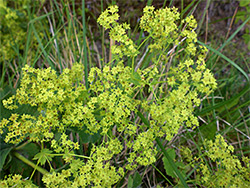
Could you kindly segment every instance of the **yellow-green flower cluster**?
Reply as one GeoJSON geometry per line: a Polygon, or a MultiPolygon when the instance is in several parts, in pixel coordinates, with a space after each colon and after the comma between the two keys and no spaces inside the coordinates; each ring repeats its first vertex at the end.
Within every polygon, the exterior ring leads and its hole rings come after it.
{"type": "Polygon", "coordinates": [[[140,27],[145,31],[147,31],[154,41],[153,43],[149,45],[149,48],[158,50],[162,50],[166,48],[166,46],[172,43],[178,43],[174,40],[176,40],[178,36],[178,28],[176,23],[175,23],[179,18],[180,20],[180,14],[177,10],[177,8],[169,8],[167,7],[163,9],[154,10],[156,9],[152,6],[146,6],[143,11],[144,14],[141,18],[140,23],[140,27]]]}
{"type": "Polygon", "coordinates": [[[182,84],[181,84],[177,90],[173,90],[169,95],[169,96],[162,101],[158,101],[158,103],[154,103],[149,106],[150,112],[152,116],[152,119],[156,120],[158,125],[154,127],[156,132],[156,135],[161,136],[165,135],[166,140],[171,140],[174,135],[178,133],[179,128],[183,125],[184,121],[188,127],[198,126],[198,122],[197,118],[193,115],[193,105],[192,101],[197,98],[197,94],[195,91],[189,92],[190,86],[184,83],[182,84]]]}
{"type": "Polygon", "coordinates": [[[54,139],[51,142],[51,146],[57,154],[58,153],[67,153],[72,150],[74,149],[77,150],[79,149],[79,145],[78,142],[75,143],[69,139],[68,140],[68,136],[64,133],[61,134],[63,135],[61,135],[59,140],[58,141],[54,139]]]}
{"type": "MultiPolygon", "coordinates": [[[[206,50],[200,46],[201,52],[198,56],[197,60],[195,61],[188,57],[185,61],[180,61],[176,67],[172,67],[168,73],[168,77],[166,82],[162,82],[168,84],[167,89],[165,89],[166,97],[163,99],[154,98],[153,102],[145,101],[142,104],[143,109],[148,109],[150,113],[153,120],[157,121],[158,126],[154,126],[155,134],[160,137],[164,135],[167,140],[171,140],[173,136],[177,133],[180,127],[185,123],[189,127],[195,128],[199,124],[197,117],[193,116],[194,106],[200,106],[200,100],[198,94],[203,93],[208,95],[210,93],[215,89],[217,85],[215,79],[211,73],[207,68],[206,70],[204,59],[206,50]]],[[[150,84],[150,79],[146,79],[148,84],[152,87],[156,87],[152,84],[150,84]]],[[[166,87],[163,83],[160,87],[166,87]]],[[[164,88],[160,91],[163,92],[164,88]]]]}
{"type": "Polygon", "coordinates": [[[39,116],[25,114],[21,115],[16,114],[12,114],[9,120],[3,119],[0,124],[0,133],[5,127],[8,129],[8,133],[5,139],[6,142],[14,143],[18,143],[29,135],[30,141],[40,142],[41,141],[50,141],[54,136],[51,129],[61,131],[59,132],[64,132],[68,126],[83,126],[80,122],[84,117],[89,118],[87,113],[83,114],[84,104],[84,100],[86,100],[87,93],[84,85],[80,81],[82,80],[83,72],[83,66],[79,64],[75,64],[71,70],[66,68],[60,76],[57,76],[55,71],[50,68],[44,70],[31,68],[27,64],[23,69],[23,75],[20,87],[16,92],[16,95],[7,100],[3,100],[3,105],[9,109],[17,108],[17,104],[28,104],[32,106],[36,106],[39,113],[39,116]]]}
{"type": "MultiPolygon", "coordinates": [[[[9,119],[10,120],[4,119],[0,122],[0,133],[3,133],[3,129],[7,127],[8,131],[6,138],[5,136],[5,142],[8,143],[18,143],[22,141],[27,137],[30,135],[31,139],[33,135],[40,134],[40,130],[39,127],[34,127],[33,123],[35,122],[36,118],[30,115],[26,114],[21,115],[13,113],[9,119]]],[[[48,137],[52,136],[51,135],[52,134],[47,131],[46,132],[48,137]]],[[[52,135],[53,138],[53,133],[52,135]]]]}
{"type": "Polygon", "coordinates": [[[119,132],[125,131],[127,133],[131,134],[131,135],[136,133],[136,127],[129,122],[129,117],[133,111],[136,111],[136,107],[141,102],[132,98],[133,90],[134,88],[130,86],[131,82],[129,81],[131,73],[131,67],[125,67],[120,61],[117,66],[110,68],[106,65],[102,71],[98,68],[91,68],[88,79],[91,84],[89,90],[94,93],[98,97],[92,97],[87,105],[93,110],[98,107],[100,111],[101,118],[100,122],[93,126],[93,128],[98,126],[102,128],[102,131],[105,135],[109,129],[115,125],[116,125],[119,132]]]}
{"type": "Polygon", "coordinates": [[[131,39],[127,36],[126,31],[130,29],[130,28],[129,24],[123,23],[124,24],[120,24],[116,21],[119,19],[118,10],[118,6],[114,5],[115,6],[111,6],[102,13],[99,17],[97,21],[100,25],[101,25],[106,29],[110,29],[109,34],[110,38],[117,43],[113,45],[111,49],[113,54],[117,55],[118,57],[127,56],[134,56],[138,54],[139,53],[137,50],[135,45],[131,39]]]}
{"type": "Polygon", "coordinates": [[[145,132],[143,132],[138,135],[134,141],[131,141],[127,143],[127,146],[132,149],[127,160],[128,160],[129,164],[125,167],[129,170],[131,170],[135,168],[139,165],[148,166],[146,165],[152,164],[157,161],[155,157],[157,153],[157,151],[154,145],[154,141],[156,137],[155,138],[154,131],[151,129],[150,129],[145,132]]]}
{"type": "MultiPolygon", "coordinates": [[[[194,31],[196,23],[192,16],[184,19],[184,29],[180,31],[176,23],[179,18],[179,14],[175,8],[168,8],[156,10],[152,7],[146,7],[140,25],[153,38],[153,43],[150,48],[160,51],[150,66],[143,70],[133,70],[128,66],[124,66],[123,61],[115,61],[106,65],[102,68],[92,67],[88,75],[89,89],[87,90],[82,82],[83,78],[84,67],[76,62],[71,69],[64,69],[61,75],[57,75],[55,71],[50,68],[42,70],[24,66],[20,88],[16,90],[16,95],[2,102],[7,109],[14,109],[23,104],[27,104],[37,107],[38,115],[14,114],[8,119],[3,119],[0,124],[0,133],[7,129],[6,142],[18,143],[28,137],[30,141],[39,142],[51,142],[51,147],[58,157],[62,152],[65,162],[70,162],[70,168],[60,172],[52,172],[44,176],[43,180],[47,187],[84,187],[88,186],[109,187],[114,184],[124,175],[123,168],[134,169],[139,165],[149,165],[155,162],[157,153],[154,141],[156,137],[164,137],[170,141],[182,125],[194,128],[198,125],[198,120],[193,114],[194,106],[200,106],[199,93],[207,95],[216,88],[216,83],[211,73],[205,66],[206,49],[202,47],[195,48],[196,35],[194,31]],[[97,133],[103,136],[103,143],[98,146],[92,146],[91,154],[86,161],[75,159],[72,149],[78,149],[79,145],[68,139],[66,132],[68,127],[84,128],[90,134],[97,133]],[[129,155],[125,154],[126,162],[122,168],[115,168],[110,160],[123,151],[125,144],[129,155]],[[145,126],[136,115],[139,109],[144,116],[146,114],[151,125],[145,126]],[[167,49],[175,50],[176,45],[184,54],[170,58],[167,49]],[[172,58],[179,62],[167,71],[163,72],[172,58]],[[62,133],[60,139],[56,141],[54,132],[62,133]],[[123,140],[122,144],[118,139],[114,139],[118,134],[123,140]],[[148,97],[147,92],[151,92],[148,97]]],[[[133,57],[138,53],[134,44],[125,31],[130,27],[126,24],[120,24],[116,22],[119,18],[117,6],[111,6],[99,17],[98,22],[110,31],[110,37],[117,42],[112,48],[112,52],[120,58],[124,55],[133,57]]]]}
{"type": "Polygon", "coordinates": [[[201,185],[208,187],[228,187],[232,188],[241,187],[250,187],[250,175],[249,177],[250,170],[249,165],[250,159],[244,156],[243,162],[245,163],[241,163],[237,156],[232,154],[234,150],[233,146],[227,144],[224,139],[221,135],[217,135],[214,142],[210,140],[205,142],[206,149],[203,156],[207,156],[216,165],[216,169],[210,171],[207,162],[206,164],[202,158],[201,163],[197,171],[200,175],[196,176],[196,182],[201,185]]]}
{"type": "MultiPolygon", "coordinates": [[[[149,86],[153,88],[157,85],[159,88],[160,93],[164,94],[164,99],[158,99],[156,93],[154,93],[154,99],[150,101],[144,101],[142,107],[150,112],[152,119],[156,121],[156,126],[154,126],[155,132],[156,135],[161,137],[164,135],[167,140],[171,140],[173,136],[177,133],[180,127],[185,123],[188,127],[195,128],[198,124],[198,119],[193,114],[194,106],[199,106],[200,104],[199,94],[202,93],[207,95],[211,93],[217,86],[216,80],[208,69],[206,69],[205,62],[206,53],[207,51],[205,47],[199,46],[193,51],[195,56],[190,56],[190,52],[185,50],[181,56],[187,57],[181,59],[177,56],[178,63],[177,66],[172,66],[168,72],[166,81],[162,81],[161,84],[157,81],[152,81],[160,77],[151,76],[151,83],[150,84],[150,79],[146,79],[149,86]],[[198,48],[199,54],[197,51],[198,48]]],[[[159,11],[154,12],[154,8],[148,6],[145,11],[150,15],[160,15],[159,11]]],[[[196,25],[192,17],[187,18],[188,23],[186,28],[194,28],[196,25]]],[[[194,38],[185,37],[189,38],[188,45],[193,44],[196,40],[196,34],[194,38]]],[[[154,31],[145,25],[144,21],[142,26],[148,28],[148,32],[153,36],[154,31]]],[[[159,67],[157,69],[161,70],[162,68],[156,62],[153,68],[159,67]]],[[[170,9],[163,9],[166,11],[170,11],[170,9]]],[[[163,56],[167,53],[163,52],[163,56]]],[[[145,75],[144,69],[143,71],[145,75]]]]}
{"type": "Polygon", "coordinates": [[[64,170],[60,173],[53,172],[44,176],[43,181],[47,187],[70,187],[75,188],[91,186],[92,187],[110,187],[118,181],[124,176],[124,170],[121,168],[117,168],[112,165],[110,160],[116,155],[122,151],[123,147],[118,139],[114,139],[106,142],[105,144],[93,147],[91,151],[90,158],[86,163],[81,160],[73,160],[70,164],[70,169],[64,170]]]}
{"type": "MultiPolygon", "coordinates": [[[[34,1],[28,0],[22,1],[24,0],[17,0],[13,2],[15,7],[16,8],[13,8],[8,5],[12,4],[6,0],[1,0],[0,3],[0,24],[1,22],[0,31],[0,44],[1,42],[0,49],[0,61],[7,60],[9,60],[16,56],[16,51],[19,50],[19,51],[24,49],[24,46],[26,42],[24,39],[26,38],[27,32],[26,33],[28,22],[29,22],[29,18],[27,14],[27,7],[30,6],[31,2],[34,4],[34,1]]],[[[34,36],[30,39],[33,40],[34,36]]],[[[43,35],[40,32],[39,35],[43,35]]]]}
{"type": "Polygon", "coordinates": [[[37,188],[39,187],[35,185],[29,180],[24,180],[21,175],[17,174],[13,175],[9,175],[9,176],[4,178],[4,180],[0,180],[0,187],[3,188],[17,187],[20,188],[37,188]]]}

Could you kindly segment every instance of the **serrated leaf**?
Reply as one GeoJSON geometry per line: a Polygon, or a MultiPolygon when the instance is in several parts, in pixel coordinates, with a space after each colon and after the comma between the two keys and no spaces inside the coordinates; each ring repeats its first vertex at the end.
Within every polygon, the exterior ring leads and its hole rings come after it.
{"type": "Polygon", "coordinates": [[[47,160],[52,161],[52,158],[48,155],[52,153],[52,151],[46,148],[44,149],[42,149],[40,153],[36,154],[33,159],[34,160],[38,160],[38,164],[44,165],[45,164],[47,160]]]}
{"type": "Polygon", "coordinates": [[[176,157],[176,154],[174,149],[173,148],[169,148],[168,147],[167,152],[173,161],[176,157]]]}
{"type": "MultiPolygon", "coordinates": [[[[170,164],[166,157],[163,157],[164,168],[166,172],[166,174],[174,178],[177,178],[178,177],[175,172],[171,165],[170,164]]],[[[185,165],[181,162],[176,162],[174,163],[179,170],[180,168],[180,172],[183,177],[187,176],[186,175],[184,171],[185,171],[185,165]]]]}
{"type": "Polygon", "coordinates": [[[164,167],[166,174],[172,177],[176,178],[178,176],[176,176],[172,167],[166,157],[163,157],[162,162],[163,160],[164,167]]]}
{"type": "Polygon", "coordinates": [[[10,162],[12,158],[11,155],[9,155],[9,154],[14,147],[14,145],[5,143],[4,141],[3,134],[1,135],[0,133],[0,172],[6,164],[10,162]],[[9,156],[9,160],[7,161],[6,161],[8,154],[9,156]]]}

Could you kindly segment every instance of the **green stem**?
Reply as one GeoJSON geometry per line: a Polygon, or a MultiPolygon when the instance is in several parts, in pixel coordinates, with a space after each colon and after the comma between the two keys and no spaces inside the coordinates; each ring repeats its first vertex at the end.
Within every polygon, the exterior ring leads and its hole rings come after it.
{"type": "Polygon", "coordinates": [[[30,166],[38,171],[44,175],[49,173],[48,171],[38,166],[35,165],[37,164],[35,164],[23,156],[17,152],[15,152],[13,153],[15,157],[16,157],[20,160],[24,162],[26,164],[30,166]]]}
{"type": "Polygon", "coordinates": [[[163,178],[172,186],[174,186],[169,179],[165,176],[164,175],[155,165],[151,164],[163,178]]]}
{"type": "Polygon", "coordinates": [[[151,36],[152,35],[150,35],[146,37],[144,41],[143,39],[143,43],[142,41],[141,43],[137,49],[139,52],[139,50],[142,46],[151,36]]]}
{"type": "Polygon", "coordinates": [[[135,56],[133,56],[132,61],[132,74],[134,74],[134,60],[135,56]]]}
{"type": "MultiPolygon", "coordinates": [[[[89,159],[91,158],[86,156],[80,155],[75,154],[67,153],[72,156],[77,157],[89,159]]],[[[65,154],[48,154],[48,156],[54,156],[52,157],[58,156],[62,156],[65,154]]]]}
{"type": "Polygon", "coordinates": [[[20,150],[21,149],[29,143],[29,141],[26,141],[26,142],[15,148],[15,150],[20,150]]]}

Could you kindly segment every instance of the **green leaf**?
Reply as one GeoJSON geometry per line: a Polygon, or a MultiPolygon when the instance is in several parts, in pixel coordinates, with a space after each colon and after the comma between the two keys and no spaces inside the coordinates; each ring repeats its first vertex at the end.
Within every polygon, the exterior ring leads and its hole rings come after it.
{"type": "Polygon", "coordinates": [[[135,188],[140,186],[142,182],[142,179],[139,173],[138,172],[137,170],[134,175],[133,182],[133,187],[135,188]]]}
{"type": "Polygon", "coordinates": [[[174,160],[176,158],[176,154],[174,149],[172,148],[168,148],[167,151],[172,160],[174,160]]]}
{"type": "Polygon", "coordinates": [[[11,174],[22,174],[23,177],[29,177],[33,170],[34,169],[19,159],[15,157],[12,157],[12,159],[8,165],[8,167],[10,171],[11,174]]]}
{"type": "MultiPolygon", "coordinates": [[[[164,168],[166,172],[166,174],[174,178],[175,178],[177,177],[174,171],[174,170],[170,164],[167,158],[165,157],[163,157],[162,161],[163,159],[164,168]]],[[[173,161],[174,161],[176,154],[175,155],[175,150],[171,148],[169,148],[168,150],[167,148],[167,152],[173,161]]]]}
{"type": "MultiPolygon", "coordinates": [[[[162,161],[163,159],[164,168],[166,172],[166,174],[174,178],[178,178],[178,176],[175,172],[175,171],[169,162],[169,161],[166,157],[163,157],[162,161]]],[[[185,171],[185,165],[181,162],[175,162],[176,167],[181,170],[180,171],[180,172],[183,177],[185,177],[186,176],[185,171]]],[[[171,155],[173,156],[170,152],[169,155],[172,159],[174,162],[174,158],[172,158],[171,155]]],[[[175,157],[175,152],[173,149],[174,153],[174,157],[175,157]]],[[[168,150],[167,152],[169,152],[168,150]]]]}
{"type": "Polygon", "coordinates": [[[1,171],[5,163],[7,157],[10,152],[13,148],[14,147],[6,144],[1,143],[0,146],[0,171],[1,171]]]}
{"type": "Polygon", "coordinates": [[[128,183],[127,188],[137,188],[141,185],[142,181],[142,179],[139,173],[138,172],[137,170],[136,172],[135,172],[133,177],[130,175],[128,179],[128,183]]]}
{"type": "Polygon", "coordinates": [[[249,5],[250,4],[250,0],[240,0],[240,7],[244,7],[249,5]]]}
{"type": "Polygon", "coordinates": [[[131,175],[129,175],[127,188],[133,188],[133,179],[131,175]]]}
{"type": "Polygon", "coordinates": [[[36,160],[38,160],[38,164],[41,163],[39,164],[43,165],[45,164],[47,160],[52,161],[52,158],[48,155],[52,153],[52,151],[46,148],[44,149],[42,149],[40,153],[36,154],[33,159],[36,160]]]}

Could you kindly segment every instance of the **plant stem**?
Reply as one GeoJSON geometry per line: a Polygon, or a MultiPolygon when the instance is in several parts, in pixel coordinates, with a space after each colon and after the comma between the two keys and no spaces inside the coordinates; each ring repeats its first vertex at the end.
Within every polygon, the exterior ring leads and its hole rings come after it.
{"type": "Polygon", "coordinates": [[[26,164],[30,166],[38,171],[44,175],[49,173],[48,171],[38,166],[35,165],[37,164],[35,164],[23,156],[17,152],[15,152],[13,153],[15,157],[16,157],[20,160],[24,162],[26,164]]]}
{"type": "Polygon", "coordinates": [[[21,149],[29,143],[29,141],[26,141],[26,142],[15,148],[15,150],[20,150],[21,149]]]}

